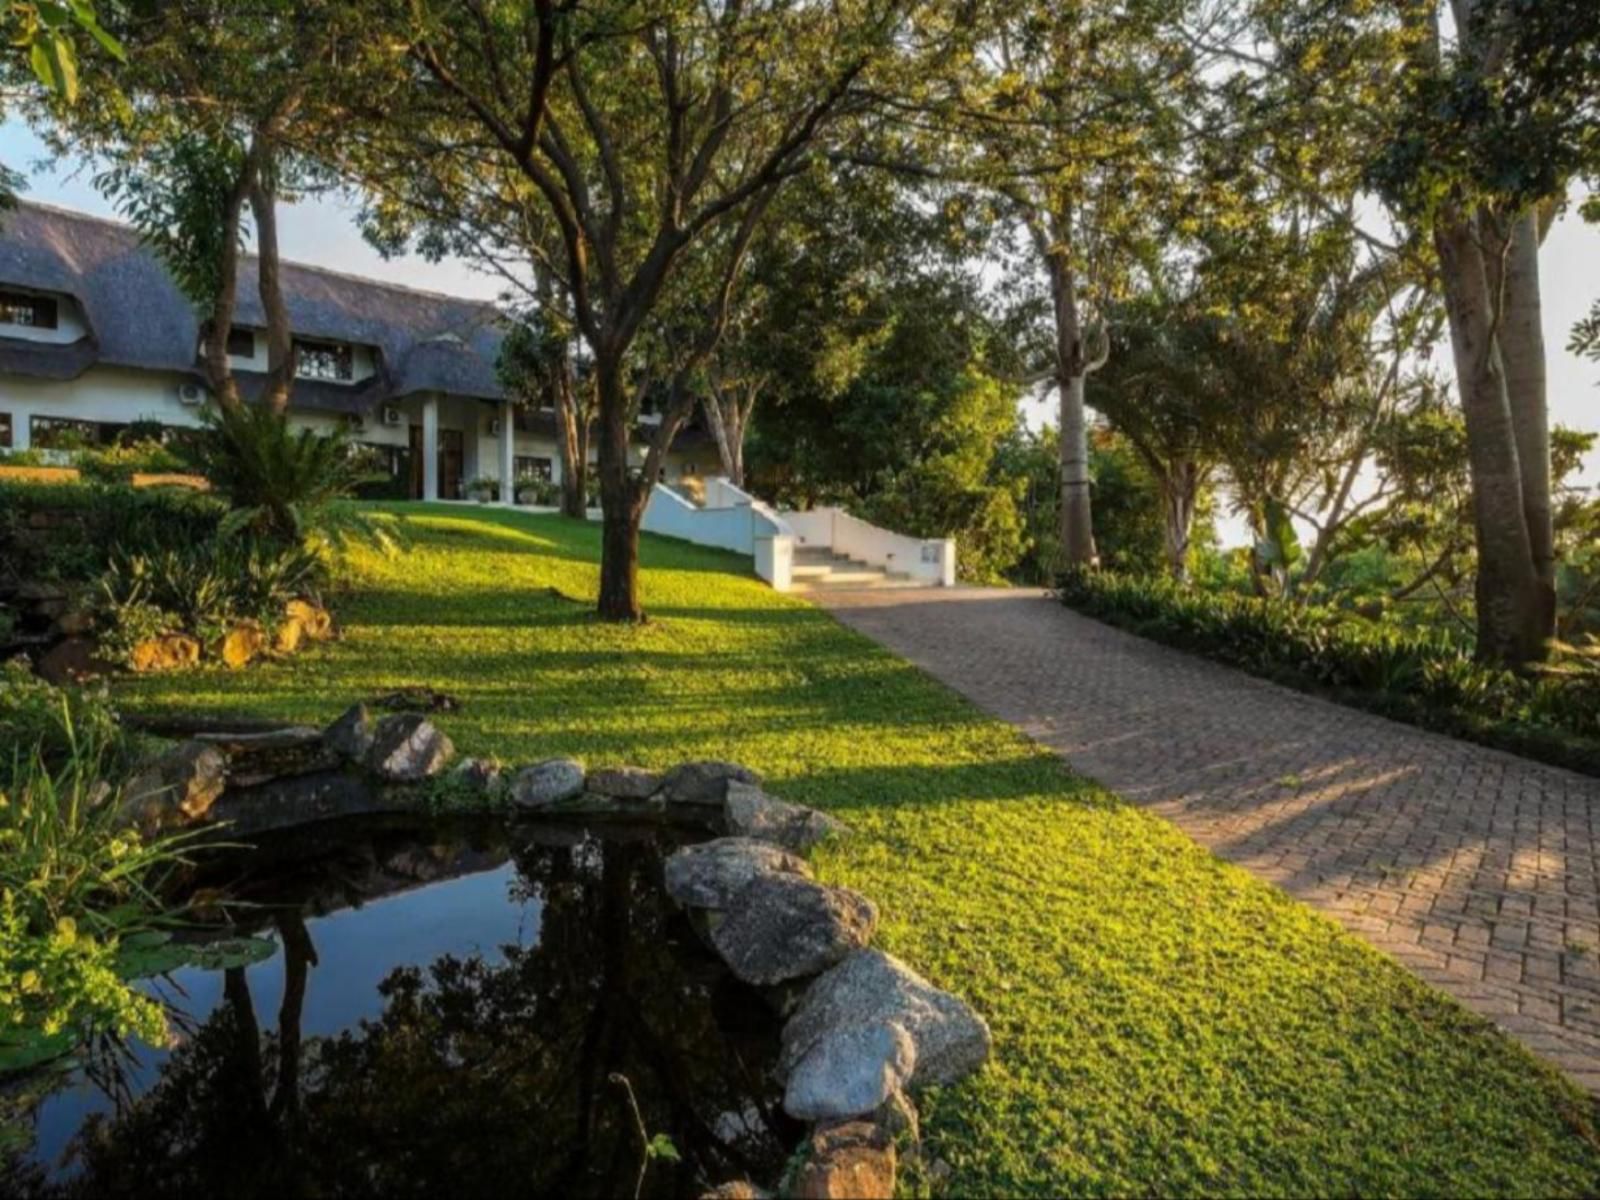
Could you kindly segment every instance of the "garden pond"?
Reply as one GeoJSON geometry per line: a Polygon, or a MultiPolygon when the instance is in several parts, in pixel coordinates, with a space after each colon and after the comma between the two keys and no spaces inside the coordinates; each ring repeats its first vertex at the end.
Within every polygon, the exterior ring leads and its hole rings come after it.
{"type": "Polygon", "coordinates": [[[803,1129],[784,1115],[775,1070],[780,1020],[760,994],[733,978],[662,892],[661,861],[676,836],[655,828],[516,826],[486,818],[469,821],[346,821],[302,830],[214,860],[189,889],[197,920],[225,912],[229,935],[254,937],[254,963],[182,968],[146,984],[169,1005],[177,1044],[167,1049],[123,1043],[87,1048],[68,1066],[12,1084],[0,1100],[7,1123],[0,1191],[9,1196],[693,1196],[728,1178],[776,1179],[803,1129]]]}

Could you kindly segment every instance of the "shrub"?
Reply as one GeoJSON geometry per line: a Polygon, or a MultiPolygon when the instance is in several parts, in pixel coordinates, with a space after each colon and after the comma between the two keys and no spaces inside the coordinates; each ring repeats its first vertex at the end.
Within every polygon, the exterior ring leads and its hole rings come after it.
{"type": "Polygon", "coordinates": [[[1477,662],[1467,639],[1449,632],[1404,628],[1337,610],[1234,594],[1185,589],[1168,579],[1076,570],[1058,575],[1058,595],[1066,606],[1143,635],[1287,684],[1326,692],[1344,701],[1399,719],[1600,775],[1600,687],[1591,660],[1569,652],[1545,672],[1527,678],[1477,662]]]}
{"type": "Polygon", "coordinates": [[[20,658],[0,666],[0,759],[0,792],[34,767],[35,761],[46,771],[60,771],[77,757],[88,756],[111,768],[120,764],[126,753],[126,741],[105,690],[59,689],[34,675],[20,658]]]}
{"type": "Polygon", "coordinates": [[[341,429],[324,435],[307,428],[293,429],[286,417],[261,406],[247,405],[230,410],[208,410],[195,451],[205,475],[232,507],[223,528],[230,533],[243,530],[281,544],[330,545],[353,539],[388,545],[393,541],[387,523],[338,503],[352,494],[362,478],[362,458],[351,455],[348,437],[341,429]]]}
{"type": "Polygon", "coordinates": [[[91,581],[107,567],[114,550],[126,554],[150,553],[172,545],[193,544],[215,538],[227,508],[216,498],[184,489],[135,489],[125,484],[52,484],[0,481],[0,569],[15,580],[91,581]]]}
{"type": "Polygon", "coordinates": [[[124,662],[137,644],[163,632],[186,632],[208,645],[241,619],[255,619],[270,631],[280,623],[288,600],[315,595],[325,569],[319,556],[302,546],[276,547],[253,541],[217,538],[191,547],[166,549],[151,555],[117,555],[101,579],[95,610],[104,648],[124,662]]]}
{"type": "Polygon", "coordinates": [[[73,465],[77,467],[83,478],[92,482],[109,483],[128,483],[135,473],[171,473],[186,470],[186,464],[181,458],[158,441],[149,440],[81,451],[74,456],[73,465]]]}

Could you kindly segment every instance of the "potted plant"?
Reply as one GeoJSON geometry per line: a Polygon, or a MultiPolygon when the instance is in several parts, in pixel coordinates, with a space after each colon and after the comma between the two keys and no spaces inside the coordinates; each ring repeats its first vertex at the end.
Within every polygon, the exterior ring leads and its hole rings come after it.
{"type": "Polygon", "coordinates": [[[499,490],[498,481],[490,478],[479,477],[471,480],[466,486],[466,490],[469,496],[476,497],[480,503],[487,503],[497,499],[499,490]]]}

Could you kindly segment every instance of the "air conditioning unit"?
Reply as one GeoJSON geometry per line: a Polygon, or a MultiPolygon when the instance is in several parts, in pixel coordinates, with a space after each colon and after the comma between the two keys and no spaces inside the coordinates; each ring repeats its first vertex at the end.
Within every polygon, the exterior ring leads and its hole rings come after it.
{"type": "Polygon", "coordinates": [[[490,435],[498,437],[502,431],[502,423],[500,419],[496,418],[490,421],[489,431],[490,435]]]}
{"type": "Polygon", "coordinates": [[[185,406],[194,407],[200,406],[206,398],[206,389],[198,383],[186,382],[178,385],[177,393],[179,402],[185,406]]]}
{"type": "Polygon", "coordinates": [[[381,411],[382,423],[387,426],[398,426],[402,424],[402,414],[399,408],[393,405],[384,405],[381,411]]]}

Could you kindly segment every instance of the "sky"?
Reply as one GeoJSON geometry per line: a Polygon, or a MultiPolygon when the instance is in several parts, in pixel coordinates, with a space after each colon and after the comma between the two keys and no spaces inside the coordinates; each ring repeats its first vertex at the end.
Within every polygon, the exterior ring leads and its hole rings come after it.
{"type": "MultiPolygon", "coordinates": [[[[1584,431],[1600,431],[1600,363],[1582,360],[1565,349],[1573,325],[1600,296],[1600,228],[1586,226],[1570,211],[1555,223],[1540,253],[1551,421],[1584,431]]],[[[429,262],[414,254],[386,260],[362,238],[355,224],[356,204],[348,197],[327,197],[284,206],[279,217],[281,249],[285,258],[364,276],[472,298],[496,299],[504,289],[501,281],[457,261],[429,262]]],[[[0,123],[0,162],[29,176],[25,197],[114,218],[115,210],[92,186],[93,165],[67,161],[45,165],[46,149],[23,122],[13,119],[0,123]]],[[[1023,415],[1033,427],[1054,419],[1054,397],[1026,401],[1023,415]]],[[[1600,454],[1592,454],[1582,475],[1588,484],[1600,484],[1600,454]]],[[[1238,544],[1241,531],[1230,524],[1220,530],[1224,544],[1238,544]]],[[[1437,362],[1448,368],[1447,347],[1442,347],[1437,362]]]]}

